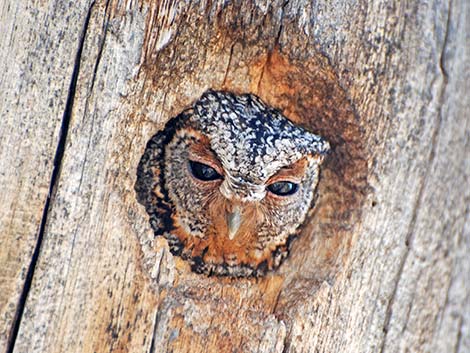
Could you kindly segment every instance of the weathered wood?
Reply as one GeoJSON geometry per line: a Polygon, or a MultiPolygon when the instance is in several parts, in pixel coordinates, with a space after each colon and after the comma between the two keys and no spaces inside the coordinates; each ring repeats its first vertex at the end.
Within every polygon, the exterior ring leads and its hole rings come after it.
{"type": "Polygon", "coordinates": [[[28,275],[37,245],[45,205],[53,172],[55,156],[68,96],[80,36],[87,7],[73,2],[53,1],[39,5],[24,1],[5,1],[0,6],[0,191],[0,352],[5,352],[14,338],[24,301],[24,288],[28,286],[28,275]]]}
{"type": "MultiPolygon", "coordinates": [[[[0,55],[21,67],[31,67],[31,77],[41,89],[2,63],[1,181],[6,187],[1,210],[2,351],[6,349],[22,286],[36,238],[52,172],[52,163],[77,50],[81,54],[77,85],[73,95],[67,139],[41,245],[14,349],[18,352],[167,352],[302,352],[423,352],[470,352],[470,210],[470,163],[470,112],[469,23],[470,6],[465,1],[391,4],[387,1],[316,3],[301,0],[265,2],[136,2],[97,1],[92,5],[37,3],[24,13],[68,13],[54,22],[54,31],[67,37],[55,53],[58,71],[45,71],[28,40],[11,48],[2,37],[0,55]],[[291,255],[278,271],[264,279],[228,279],[192,274],[185,263],[169,254],[164,239],[153,239],[145,211],[136,201],[134,190],[136,167],[147,140],[168,120],[209,88],[255,93],[298,122],[318,131],[333,142],[334,152],[322,173],[317,207],[301,238],[294,243],[291,255]],[[14,122],[18,113],[35,131],[14,122]],[[21,173],[8,168],[17,161],[24,161],[21,173]],[[86,23],[86,36],[79,50],[81,28],[86,23]],[[48,106],[50,92],[62,97],[48,106]],[[11,98],[17,91],[21,105],[11,98]]],[[[39,33],[55,42],[45,19],[32,32],[27,21],[7,33],[39,33]]],[[[9,18],[13,3],[4,5],[1,18],[9,18]]],[[[39,48],[40,59],[52,54],[39,48]]]]}

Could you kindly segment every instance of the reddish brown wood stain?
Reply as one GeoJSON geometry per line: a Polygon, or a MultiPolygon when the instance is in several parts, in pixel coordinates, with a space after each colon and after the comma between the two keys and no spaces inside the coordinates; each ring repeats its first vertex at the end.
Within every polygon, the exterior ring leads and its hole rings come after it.
{"type": "MultiPolygon", "coordinates": [[[[337,82],[335,73],[321,56],[313,57],[308,60],[289,60],[286,55],[282,54],[279,48],[275,48],[254,62],[251,71],[251,87],[264,101],[282,110],[284,114],[297,123],[327,138],[332,146],[332,151],[322,168],[322,175],[318,190],[319,198],[311,221],[306,225],[304,235],[295,242],[291,256],[295,262],[297,252],[309,251],[313,250],[318,260],[316,272],[326,274],[330,269],[331,265],[346,254],[350,244],[350,232],[353,220],[358,219],[367,188],[367,174],[366,151],[362,143],[362,131],[359,120],[344,91],[337,82]],[[308,244],[313,236],[320,236],[326,240],[318,249],[311,249],[308,244]]],[[[297,265],[301,266],[302,260],[297,265]]]]}
{"type": "MultiPolygon", "coordinates": [[[[228,90],[237,93],[252,92],[269,104],[279,109],[291,120],[326,138],[332,144],[332,152],[323,164],[316,206],[300,237],[293,243],[291,253],[279,270],[262,279],[235,279],[203,276],[192,273],[187,264],[179,258],[175,259],[177,275],[173,287],[168,288],[160,298],[159,310],[170,319],[166,324],[166,332],[178,332],[169,343],[173,351],[204,351],[211,352],[232,351],[234,347],[243,350],[244,342],[256,342],[265,322],[274,313],[289,324],[289,317],[305,301],[311,299],[317,285],[326,278],[330,279],[341,272],[341,265],[347,258],[354,225],[360,221],[361,210],[367,189],[367,172],[366,155],[360,121],[343,90],[338,83],[334,71],[320,54],[301,58],[288,48],[277,46],[275,39],[276,31],[245,33],[240,23],[233,23],[237,16],[223,14],[238,9],[231,4],[212,19],[179,17],[178,33],[174,34],[166,46],[155,52],[155,42],[162,28],[151,27],[154,20],[149,15],[143,50],[140,77],[144,84],[141,92],[130,99],[134,119],[148,120],[153,105],[157,107],[168,120],[193,103],[207,88],[228,90]],[[240,317],[246,322],[246,330],[240,330],[240,317]]],[[[158,16],[159,4],[151,4],[153,17],[158,16]]],[[[155,131],[163,126],[155,126],[155,131]]]]}

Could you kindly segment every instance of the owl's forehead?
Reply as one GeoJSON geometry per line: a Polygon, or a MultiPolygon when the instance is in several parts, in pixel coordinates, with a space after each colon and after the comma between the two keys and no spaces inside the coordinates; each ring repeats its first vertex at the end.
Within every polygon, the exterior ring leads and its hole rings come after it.
{"type": "Polygon", "coordinates": [[[310,153],[312,149],[318,149],[324,141],[318,136],[310,133],[292,123],[279,112],[267,106],[255,96],[249,95],[236,96],[228,93],[220,92],[207,92],[194,106],[194,110],[189,119],[191,125],[195,127],[207,137],[213,150],[225,168],[232,176],[242,178],[251,182],[263,182],[281,167],[289,166],[310,153]]]}

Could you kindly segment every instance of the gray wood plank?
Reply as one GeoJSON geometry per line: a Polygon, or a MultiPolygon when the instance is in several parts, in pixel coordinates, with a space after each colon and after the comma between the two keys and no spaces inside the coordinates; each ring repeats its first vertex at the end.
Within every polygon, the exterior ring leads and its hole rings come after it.
{"type": "Polygon", "coordinates": [[[14,337],[15,325],[23,305],[27,273],[34,265],[33,253],[37,245],[42,216],[50,186],[54,160],[66,105],[82,24],[81,20],[86,13],[86,4],[78,5],[72,2],[54,1],[35,3],[28,1],[2,1],[0,7],[0,186],[0,351],[5,352],[14,337]]]}

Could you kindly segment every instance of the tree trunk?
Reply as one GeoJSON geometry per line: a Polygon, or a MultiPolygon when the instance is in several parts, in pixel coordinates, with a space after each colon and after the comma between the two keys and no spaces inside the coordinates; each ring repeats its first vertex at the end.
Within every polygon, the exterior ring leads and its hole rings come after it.
{"type": "Polygon", "coordinates": [[[375,1],[232,1],[49,1],[5,0],[0,7],[0,200],[0,352],[470,352],[470,98],[470,4],[464,0],[431,3],[375,1]],[[316,208],[280,269],[260,279],[231,279],[194,274],[183,260],[170,254],[166,240],[154,237],[144,209],[136,200],[134,189],[137,165],[149,138],[209,88],[254,93],[295,121],[327,138],[334,148],[322,170],[316,208]]]}

